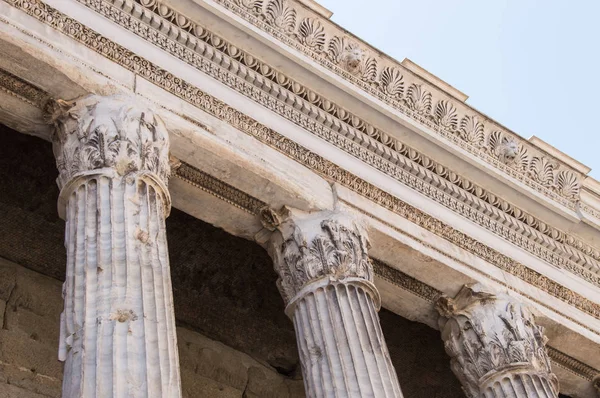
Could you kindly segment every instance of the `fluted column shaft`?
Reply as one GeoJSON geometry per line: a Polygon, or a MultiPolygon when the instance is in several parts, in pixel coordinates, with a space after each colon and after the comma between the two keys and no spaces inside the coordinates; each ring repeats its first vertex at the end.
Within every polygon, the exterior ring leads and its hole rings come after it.
{"type": "Polygon", "coordinates": [[[465,393],[472,398],[558,398],[558,380],[551,370],[551,365],[545,346],[546,340],[541,326],[536,325],[534,317],[529,308],[508,294],[496,292],[480,283],[464,287],[454,299],[444,297],[439,300],[437,307],[440,314],[440,327],[446,350],[450,356],[452,370],[462,383],[465,393]]]}
{"type": "Polygon", "coordinates": [[[135,99],[127,97],[103,97],[92,95],[69,103],[61,101],[52,102],[50,110],[55,126],[54,147],[60,174],[58,180],[61,190],[59,209],[66,222],[65,244],[67,251],[67,267],[63,293],[65,304],[61,319],[59,359],[65,362],[63,381],[63,397],[181,397],[176,334],[165,223],[170,207],[170,199],[166,185],[169,172],[168,157],[168,136],[163,124],[153,112],[137,105],[135,99]]]}
{"type": "Polygon", "coordinates": [[[367,239],[365,231],[350,215],[337,212],[325,212],[302,217],[293,215],[287,210],[283,216],[268,211],[266,217],[275,231],[269,243],[269,251],[274,260],[276,270],[280,276],[278,285],[287,305],[286,312],[294,324],[307,397],[403,397],[382,332],[377,312],[380,306],[379,295],[372,281],[373,276],[372,267],[367,255],[367,239]]]}

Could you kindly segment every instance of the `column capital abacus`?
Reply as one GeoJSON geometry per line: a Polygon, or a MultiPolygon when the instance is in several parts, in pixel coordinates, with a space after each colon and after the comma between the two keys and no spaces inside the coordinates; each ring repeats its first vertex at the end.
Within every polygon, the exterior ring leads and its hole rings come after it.
{"type": "Polygon", "coordinates": [[[451,358],[452,369],[461,382],[467,395],[472,398],[487,397],[488,392],[497,389],[516,391],[515,394],[504,392],[504,397],[526,397],[518,392],[520,387],[514,387],[515,383],[523,384],[531,383],[544,394],[534,396],[555,397],[558,393],[558,380],[552,372],[550,360],[545,347],[547,339],[544,335],[544,328],[536,324],[534,316],[528,306],[506,293],[501,293],[481,284],[465,285],[455,298],[441,297],[436,306],[440,316],[439,323],[446,351],[451,358]],[[523,382],[523,375],[527,375],[529,381],[523,382]],[[506,383],[513,384],[511,388],[504,387],[506,383]],[[540,381],[531,381],[540,377],[540,381]]]}
{"type": "Polygon", "coordinates": [[[279,213],[265,208],[261,213],[263,224],[273,231],[268,247],[269,252],[274,261],[274,267],[279,276],[278,287],[287,305],[293,304],[296,298],[312,286],[338,282],[362,283],[372,295],[379,308],[379,296],[373,284],[373,270],[368,254],[369,243],[366,230],[359,220],[351,214],[335,210],[307,214],[303,214],[284,207],[279,213]]]}

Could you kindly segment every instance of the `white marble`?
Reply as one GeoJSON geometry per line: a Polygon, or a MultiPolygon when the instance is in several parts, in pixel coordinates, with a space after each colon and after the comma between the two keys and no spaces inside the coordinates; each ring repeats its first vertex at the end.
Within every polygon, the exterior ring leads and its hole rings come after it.
{"type": "Polygon", "coordinates": [[[49,110],[55,129],[53,142],[60,175],[58,181],[61,191],[59,207],[66,221],[67,272],[63,290],[65,307],[61,317],[60,360],[65,361],[63,384],[63,397],[181,397],[176,333],[165,225],[165,220],[170,208],[170,199],[166,185],[170,170],[168,160],[169,140],[164,124],[151,110],[137,104],[134,98],[123,96],[104,97],[92,95],[71,102],[53,101],[49,110]]]}
{"type": "Polygon", "coordinates": [[[471,398],[557,398],[559,393],[558,379],[552,372],[550,360],[546,348],[546,340],[543,327],[537,325],[534,317],[529,308],[507,294],[497,292],[480,284],[466,285],[453,300],[444,296],[439,300],[437,307],[440,314],[440,327],[446,350],[451,358],[451,368],[460,381],[467,396],[471,398]]]}
{"type": "Polygon", "coordinates": [[[286,312],[292,319],[294,323],[307,396],[312,397],[402,397],[396,373],[391,361],[377,314],[380,304],[380,297],[373,283],[373,270],[367,254],[367,236],[361,225],[350,215],[334,211],[319,212],[305,216],[293,215],[284,209],[285,214],[278,214],[268,210],[263,212],[263,222],[267,228],[274,229],[268,247],[279,275],[278,286],[287,305],[286,312]]]}

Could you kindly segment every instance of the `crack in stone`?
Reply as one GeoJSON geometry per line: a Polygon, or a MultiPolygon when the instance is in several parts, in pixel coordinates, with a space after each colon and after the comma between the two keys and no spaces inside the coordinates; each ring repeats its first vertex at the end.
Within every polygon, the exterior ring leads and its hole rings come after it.
{"type": "MultiPolygon", "coordinates": [[[[2,329],[4,330],[8,330],[8,324],[7,317],[10,304],[13,297],[13,295],[17,287],[17,284],[15,280],[15,283],[10,290],[6,303],[3,316],[3,322],[2,329]]],[[[13,306],[14,309],[17,306],[13,306]]]]}

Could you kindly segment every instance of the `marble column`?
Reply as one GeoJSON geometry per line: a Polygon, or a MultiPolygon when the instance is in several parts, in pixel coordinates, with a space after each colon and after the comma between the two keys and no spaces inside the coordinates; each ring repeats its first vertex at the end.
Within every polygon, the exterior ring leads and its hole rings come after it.
{"type": "Polygon", "coordinates": [[[58,184],[60,189],[59,212],[66,222],[65,244],[67,252],[66,280],[63,286],[64,310],[61,316],[59,359],[64,362],[63,397],[181,397],[176,334],[165,224],[165,219],[170,210],[170,198],[167,186],[170,169],[168,160],[169,140],[164,124],[156,114],[131,97],[90,95],[71,102],[51,101],[46,109],[55,128],[53,143],[59,175],[58,184]]]}
{"type": "Polygon", "coordinates": [[[278,286],[286,304],[286,313],[293,321],[295,329],[307,397],[402,397],[398,380],[387,349],[377,313],[380,307],[380,297],[373,283],[373,269],[367,254],[367,236],[361,225],[350,215],[339,212],[323,212],[300,216],[294,215],[286,208],[281,215],[268,210],[263,212],[263,224],[274,231],[268,243],[268,249],[279,277],[278,286]]]}
{"type": "Polygon", "coordinates": [[[465,286],[454,299],[442,297],[436,305],[440,315],[440,328],[446,351],[451,358],[451,368],[460,381],[467,396],[473,398],[557,398],[559,390],[557,377],[552,373],[550,361],[545,347],[546,339],[541,326],[536,325],[534,316],[527,306],[505,293],[498,293],[480,284],[465,286]]]}

